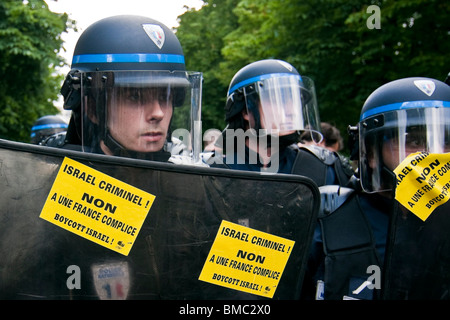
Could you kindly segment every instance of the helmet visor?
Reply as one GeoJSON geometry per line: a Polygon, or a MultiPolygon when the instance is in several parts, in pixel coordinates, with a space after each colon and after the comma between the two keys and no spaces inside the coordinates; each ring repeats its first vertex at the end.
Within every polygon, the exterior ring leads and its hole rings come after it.
{"type": "Polygon", "coordinates": [[[290,74],[279,76],[271,77],[258,81],[251,85],[244,88],[244,94],[249,118],[250,128],[257,130],[261,129],[266,130],[268,134],[280,133],[278,135],[284,135],[303,130],[311,130],[320,132],[320,123],[313,81],[308,78],[290,74]]]}
{"type": "Polygon", "coordinates": [[[137,153],[142,154],[161,151],[168,151],[168,144],[172,143],[172,131],[182,128],[186,134],[185,139],[175,139],[177,143],[182,144],[177,149],[189,154],[192,147],[190,133],[192,108],[200,108],[199,94],[194,94],[196,90],[201,90],[201,77],[195,76],[199,74],[180,71],[116,71],[112,72],[88,72],[82,74],[82,100],[81,104],[82,126],[82,151],[117,155],[128,154],[119,151],[127,150],[133,154],[137,153]]]}
{"type": "Polygon", "coordinates": [[[414,108],[414,105],[410,105],[411,109],[395,110],[364,119],[360,124],[360,167],[361,181],[363,188],[366,192],[376,192],[392,190],[395,182],[393,171],[407,156],[413,153],[423,151],[431,153],[445,153],[450,152],[450,124],[447,120],[450,116],[450,108],[443,107],[439,101],[431,107],[414,108]]]}

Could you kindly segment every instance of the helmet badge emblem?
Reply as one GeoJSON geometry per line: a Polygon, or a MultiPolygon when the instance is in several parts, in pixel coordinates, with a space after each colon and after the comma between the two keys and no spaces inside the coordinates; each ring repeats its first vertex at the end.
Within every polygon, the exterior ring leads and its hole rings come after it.
{"type": "Polygon", "coordinates": [[[433,81],[427,80],[418,80],[414,81],[415,86],[419,89],[424,93],[429,96],[430,96],[434,93],[435,89],[435,84],[433,81]]]}
{"type": "Polygon", "coordinates": [[[144,30],[148,36],[155,44],[160,50],[164,44],[165,40],[165,35],[164,31],[161,27],[161,26],[154,24],[143,24],[142,26],[144,30]]]}

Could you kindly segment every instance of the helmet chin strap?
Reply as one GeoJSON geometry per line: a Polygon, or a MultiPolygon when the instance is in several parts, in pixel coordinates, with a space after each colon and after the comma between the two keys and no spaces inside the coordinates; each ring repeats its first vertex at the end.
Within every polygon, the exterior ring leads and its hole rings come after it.
{"type": "Polygon", "coordinates": [[[290,145],[296,143],[299,139],[299,135],[298,131],[294,131],[296,132],[287,135],[275,137],[272,135],[262,135],[258,134],[256,135],[257,139],[261,139],[265,138],[266,140],[266,147],[268,148],[272,148],[272,140],[274,139],[278,139],[278,147],[279,151],[281,151],[288,147],[290,145]]]}
{"type": "Polygon", "coordinates": [[[393,190],[394,190],[396,186],[396,178],[397,178],[394,172],[391,170],[383,163],[381,171],[381,177],[382,181],[384,181],[390,185],[383,186],[385,187],[393,190]]]}
{"type": "Polygon", "coordinates": [[[279,145],[281,151],[290,145],[298,142],[299,140],[300,135],[299,131],[296,131],[292,133],[287,135],[281,136],[279,138],[279,145]]]}
{"type": "Polygon", "coordinates": [[[105,135],[103,141],[106,147],[112,152],[114,156],[126,157],[130,158],[155,161],[166,162],[168,161],[171,155],[170,153],[163,150],[158,151],[154,152],[140,152],[129,150],[125,148],[116,140],[112,137],[108,129],[105,135]]]}

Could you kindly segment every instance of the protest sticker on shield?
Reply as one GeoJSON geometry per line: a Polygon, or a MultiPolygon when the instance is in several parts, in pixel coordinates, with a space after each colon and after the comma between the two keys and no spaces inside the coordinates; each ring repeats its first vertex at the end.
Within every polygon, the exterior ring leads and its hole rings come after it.
{"type": "Polygon", "coordinates": [[[229,222],[224,220],[222,222],[199,277],[199,280],[211,283],[217,285],[265,297],[272,298],[277,288],[290,255],[295,242],[287,239],[229,222]]]}
{"type": "Polygon", "coordinates": [[[154,201],[155,196],[71,159],[65,158],[56,177],[40,215],[41,218],[71,232],[121,254],[128,255],[154,201]]]}
{"type": "Polygon", "coordinates": [[[406,157],[397,167],[394,171],[396,175],[397,181],[396,193],[395,197],[402,205],[424,221],[428,218],[431,213],[439,206],[447,202],[450,198],[450,153],[442,154],[430,154],[426,152],[417,152],[406,157]]]}

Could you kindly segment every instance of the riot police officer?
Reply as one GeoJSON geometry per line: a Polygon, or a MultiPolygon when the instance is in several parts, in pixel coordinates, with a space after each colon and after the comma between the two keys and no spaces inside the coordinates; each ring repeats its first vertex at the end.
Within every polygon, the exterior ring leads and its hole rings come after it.
{"type": "Polygon", "coordinates": [[[73,110],[66,138],[66,145],[75,145],[80,147],[82,151],[160,161],[166,161],[174,154],[183,154],[191,143],[172,139],[171,134],[174,128],[182,128],[189,130],[191,107],[200,108],[198,94],[192,100],[190,95],[201,91],[201,73],[187,72],[182,48],[176,36],[169,28],[157,21],[146,17],[122,15],[103,19],[87,28],[80,37],[75,48],[71,68],[61,89],[64,99],[64,109],[73,110]]]}
{"type": "Polygon", "coordinates": [[[31,143],[36,144],[40,144],[45,141],[48,137],[57,133],[64,132],[66,131],[68,126],[66,122],[60,117],[56,115],[49,115],[38,118],[35,122],[32,127],[31,132],[31,143]]]}
{"type": "MultiPolygon", "coordinates": [[[[427,78],[406,78],[390,82],[378,88],[367,98],[362,109],[358,126],[353,128],[353,133],[357,135],[359,160],[359,173],[361,189],[340,188],[337,198],[334,190],[330,190],[328,200],[326,186],[321,193],[324,198],[319,219],[322,232],[314,238],[314,254],[309,264],[307,274],[308,290],[316,283],[316,299],[341,299],[345,298],[368,299],[380,299],[381,287],[379,282],[368,281],[370,274],[367,270],[382,270],[385,260],[386,244],[391,215],[396,210],[408,211],[404,207],[400,208],[394,197],[396,182],[396,177],[393,171],[406,156],[417,151],[426,151],[430,153],[442,153],[450,151],[449,145],[450,141],[450,87],[438,80],[427,78]]],[[[309,291],[309,298],[314,294],[309,291]]]]}
{"type": "Polygon", "coordinates": [[[285,61],[274,59],[267,59],[251,63],[237,72],[232,79],[229,86],[225,111],[227,126],[222,135],[223,140],[219,143],[223,146],[225,156],[222,160],[223,166],[237,170],[260,171],[267,169],[274,173],[292,173],[311,177],[318,185],[331,184],[345,184],[351,173],[341,166],[339,160],[332,152],[318,147],[303,148],[299,149],[296,144],[299,140],[300,132],[305,132],[313,137],[323,137],[320,133],[320,122],[314,86],[314,82],[307,77],[301,76],[295,68],[285,61]]]}

